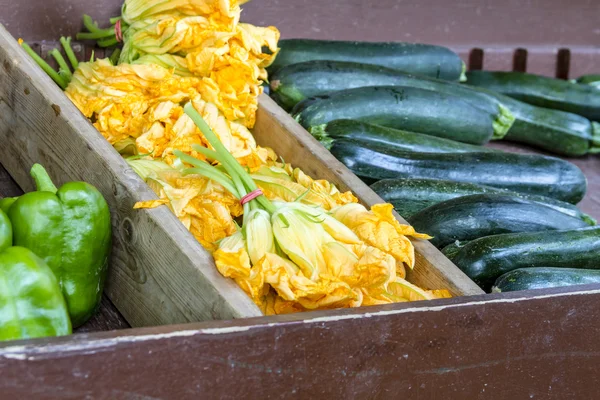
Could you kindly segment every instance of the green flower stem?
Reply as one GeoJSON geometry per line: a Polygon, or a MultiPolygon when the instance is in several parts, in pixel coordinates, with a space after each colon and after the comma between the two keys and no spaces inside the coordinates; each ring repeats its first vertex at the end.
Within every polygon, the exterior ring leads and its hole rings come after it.
{"type": "Polygon", "coordinates": [[[113,65],[117,65],[118,63],[121,52],[121,50],[120,48],[116,48],[113,52],[110,57],[110,61],[113,65]]]}
{"type": "Polygon", "coordinates": [[[113,26],[114,25],[120,20],[122,20],[122,17],[118,16],[120,17],[116,17],[110,18],[110,22],[113,26]]]}
{"type": "Polygon", "coordinates": [[[83,22],[85,27],[90,33],[81,33],[77,35],[77,39],[100,39],[115,36],[114,26],[104,29],[100,29],[97,25],[89,15],[83,15],[83,22]]]}
{"type": "Polygon", "coordinates": [[[71,46],[71,37],[61,37],[60,39],[60,43],[61,43],[68,58],[74,70],[78,68],[79,63],[75,55],[71,46]]]}
{"type": "Polygon", "coordinates": [[[56,60],[60,70],[59,72],[62,72],[64,76],[67,83],[69,83],[70,82],[72,78],[72,74],[68,65],[66,61],[58,49],[52,49],[54,50],[50,51],[50,55],[56,60]]]}
{"type": "Polygon", "coordinates": [[[118,44],[119,43],[116,37],[109,37],[111,38],[102,39],[97,41],[98,46],[103,48],[108,47],[114,46],[118,44]]]}
{"type": "MultiPolygon", "coordinates": [[[[200,130],[219,156],[217,160],[221,162],[228,171],[234,182],[236,177],[240,178],[248,193],[259,188],[249,175],[234,157],[233,157],[190,102],[184,106],[184,111],[192,120],[200,130]]],[[[274,212],[276,208],[265,196],[259,196],[256,200],[264,209],[270,213],[274,212]]],[[[194,144],[193,148],[197,151],[200,146],[194,144]]]]}
{"type": "Polygon", "coordinates": [[[51,66],[38,55],[31,48],[28,44],[22,43],[21,45],[25,52],[31,56],[34,60],[64,91],[66,89],[67,85],[66,81],[60,76],[58,72],[54,70],[51,66]]]}
{"type": "Polygon", "coordinates": [[[227,176],[223,176],[219,175],[218,171],[212,170],[210,166],[209,168],[190,168],[183,170],[182,174],[184,175],[196,174],[204,176],[220,184],[227,190],[235,197],[239,199],[240,197],[236,189],[227,176]]]}

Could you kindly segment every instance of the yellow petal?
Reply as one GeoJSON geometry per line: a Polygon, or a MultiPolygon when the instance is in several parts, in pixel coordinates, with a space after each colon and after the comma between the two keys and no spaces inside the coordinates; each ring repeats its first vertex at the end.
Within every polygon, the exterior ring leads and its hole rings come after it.
{"type": "Polygon", "coordinates": [[[135,209],[141,209],[145,208],[150,209],[155,208],[162,205],[169,204],[169,200],[167,199],[159,199],[157,200],[152,200],[136,202],[133,207],[135,209]]]}

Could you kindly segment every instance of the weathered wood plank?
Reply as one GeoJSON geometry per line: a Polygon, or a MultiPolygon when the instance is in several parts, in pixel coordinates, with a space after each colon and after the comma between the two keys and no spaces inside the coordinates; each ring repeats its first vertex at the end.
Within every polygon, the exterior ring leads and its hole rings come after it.
{"type": "Polygon", "coordinates": [[[133,326],[143,326],[213,319],[224,319],[260,315],[260,311],[234,282],[221,276],[216,269],[212,258],[169,210],[164,206],[151,210],[132,210],[135,201],[157,198],[147,185],[131,170],[123,159],[81,114],[71,102],[30,58],[4,29],[0,28],[0,159],[10,174],[23,189],[30,190],[33,184],[27,173],[34,162],[41,162],[58,184],[71,180],[84,180],[96,186],[108,200],[113,218],[114,245],[106,292],[116,306],[133,326]]]}
{"type": "MultiPolygon", "coordinates": [[[[332,155],[300,125],[271,99],[263,94],[260,98],[260,104],[254,134],[258,144],[277,149],[277,153],[287,162],[301,167],[306,173],[318,179],[326,179],[335,184],[342,190],[352,190],[362,203],[368,206],[384,202],[381,198],[332,155]]],[[[413,240],[416,254],[416,265],[414,271],[407,271],[409,279],[416,284],[433,289],[448,288],[454,295],[470,295],[483,293],[483,291],[429,242],[421,240],[413,240]]],[[[396,213],[396,218],[402,223],[408,223],[396,213]]]]}
{"type": "Polygon", "coordinates": [[[600,361],[600,342],[597,337],[600,314],[600,285],[591,288],[560,289],[503,295],[479,296],[371,307],[368,315],[355,310],[290,315],[278,318],[266,317],[232,321],[217,321],[173,327],[149,328],[24,342],[0,344],[0,393],[6,398],[63,399],[67,398],[190,399],[202,398],[227,399],[316,398],[339,399],[508,399],[597,399],[597,366],[600,361]]]}

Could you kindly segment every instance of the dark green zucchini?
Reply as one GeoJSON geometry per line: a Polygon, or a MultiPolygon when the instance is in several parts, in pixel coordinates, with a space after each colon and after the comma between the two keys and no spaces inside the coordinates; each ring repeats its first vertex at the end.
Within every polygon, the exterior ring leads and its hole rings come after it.
{"type": "MultiPolygon", "coordinates": [[[[458,96],[418,88],[395,86],[380,86],[376,87],[363,87],[335,92],[330,94],[304,100],[294,107],[292,114],[296,120],[314,135],[320,135],[328,122],[340,119],[352,119],[398,129],[406,130],[478,145],[487,143],[494,135],[493,118],[490,114],[474,106],[458,96]]],[[[496,139],[501,137],[496,133],[496,139]]]]}
{"type": "Polygon", "coordinates": [[[371,86],[402,86],[419,88],[459,96],[464,100],[489,113],[494,119],[494,130],[498,136],[502,136],[508,131],[514,120],[510,111],[495,97],[458,83],[421,76],[414,75],[380,66],[338,61],[318,60],[285,66],[271,76],[271,95],[284,109],[289,110],[299,102],[311,97],[324,95],[342,90],[371,86]]]}
{"type": "Polygon", "coordinates": [[[436,179],[479,184],[524,193],[549,197],[575,204],[581,200],[585,194],[587,186],[586,178],[578,167],[567,161],[552,157],[499,152],[461,153],[423,153],[399,151],[370,143],[368,147],[356,140],[337,139],[329,151],[358,176],[377,180],[405,178],[436,179]]]}
{"type": "Polygon", "coordinates": [[[369,42],[335,41],[303,39],[283,39],[278,42],[280,50],[274,61],[267,69],[270,75],[287,65],[314,60],[330,60],[354,62],[379,65],[394,69],[423,75],[446,80],[464,80],[465,65],[457,54],[445,47],[425,44],[394,42],[369,42]]]}
{"type": "Polygon", "coordinates": [[[555,231],[520,233],[510,233],[484,237],[471,241],[452,257],[451,261],[484,290],[489,291],[497,278],[508,272],[519,268],[542,267],[564,267],[588,269],[594,269],[600,267],[598,261],[600,254],[600,227],[589,227],[580,229],[555,231]]]}
{"type": "Polygon", "coordinates": [[[486,88],[503,94],[536,106],[574,113],[595,121],[600,120],[600,92],[591,86],[580,85],[564,80],[519,72],[491,71],[469,71],[466,76],[470,85],[486,88]]]}
{"type": "Polygon", "coordinates": [[[594,154],[600,152],[600,125],[579,115],[567,112],[534,106],[490,90],[480,87],[471,87],[486,94],[494,96],[511,110],[515,118],[513,125],[503,139],[527,144],[558,154],[566,156],[581,156],[587,154],[594,154]]]}
{"type": "Polygon", "coordinates": [[[572,80],[571,82],[575,83],[592,85],[598,87],[599,84],[600,86],[600,74],[587,74],[589,75],[584,75],[579,77],[579,78],[572,80]]]}
{"type": "Polygon", "coordinates": [[[399,150],[423,152],[464,152],[499,151],[493,149],[480,146],[472,145],[438,137],[396,129],[354,120],[346,120],[345,119],[332,121],[326,124],[322,131],[313,135],[329,150],[334,141],[338,139],[359,140],[366,145],[371,143],[388,146],[399,150]]]}
{"type": "Polygon", "coordinates": [[[442,202],[427,208],[411,217],[408,221],[418,232],[425,233],[433,237],[430,241],[435,247],[442,248],[456,241],[467,241],[483,237],[505,233],[528,232],[536,232],[565,229],[575,229],[590,226],[579,218],[567,215],[541,204],[505,194],[477,194],[460,197],[442,202]]]}
{"type": "Polygon", "coordinates": [[[486,186],[469,183],[430,179],[385,179],[374,183],[370,186],[380,197],[394,206],[397,212],[406,219],[410,219],[413,215],[426,208],[447,200],[467,195],[493,193],[502,193],[508,195],[515,196],[542,204],[562,213],[581,219],[589,225],[595,225],[596,221],[591,217],[583,212],[575,205],[548,197],[524,194],[486,186]]]}
{"type": "Polygon", "coordinates": [[[444,255],[451,260],[469,241],[456,241],[446,246],[441,250],[444,255]]]}
{"type": "Polygon", "coordinates": [[[560,268],[546,267],[536,267],[532,268],[522,268],[511,271],[499,277],[495,282],[491,292],[507,292],[550,288],[600,283],[600,270],[593,269],[560,268]]]}
{"type": "Polygon", "coordinates": [[[468,86],[472,89],[496,98],[504,105],[509,108],[515,119],[511,127],[502,140],[511,141],[528,144],[550,152],[565,156],[575,157],[590,154],[598,153],[600,149],[600,125],[576,114],[534,106],[501,94],[480,87],[468,86]]]}

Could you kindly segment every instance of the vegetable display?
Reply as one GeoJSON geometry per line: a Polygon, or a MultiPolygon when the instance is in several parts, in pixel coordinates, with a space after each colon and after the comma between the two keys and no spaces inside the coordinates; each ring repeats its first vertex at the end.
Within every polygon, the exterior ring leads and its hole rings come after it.
{"type": "Polygon", "coordinates": [[[334,41],[302,39],[286,39],[279,42],[280,51],[276,59],[269,68],[270,74],[287,65],[314,60],[323,60],[344,61],[378,65],[399,70],[447,80],[459,80],[464,79],[465,65],[457,54],[446,48],[427,44],[382,42],[377,43],[369,42],[334,41]]]}
{"type": "MultiPolygon", "coordinates": [[[[375,61],[364,60],[359,50],[356,57],[348,57],[350,46],[321,46],[319,42],[297,40],[288,48],[282,47],[277,59],[284,61],[270,71],[270,95],[337,158],[387,201],[419,231],[433,236],[432,242],[450,258],[459,257],[479,240],[501,234],[529,234],[594,226],[597,222],[574,205],[586,195],[587,181],[581,170],[571,163],[554,157],[514,154],[483,147],[489,140],[504,140],[527,144],[561,156],[578,157],[600,153],[600,97],[597,87],[598,76],[585,76],[571,82],[516,72],[469,71],[464,82],[424,74],[409,67],[397,68],[375,61]],[[492,118],[493,134],[489,135],[480,122],[480,111],[492,118]]],[[[483,259],[481,253],[473,256],[472,262],[483,259]]],[[[487,280],[481,287],[489,291],[490,286],[487,280]]]]}
{"type": "MultiPolygon", "coordinates": [[[[313,178],[281,160],[272,149],[259,146],[252,135],[260,95],[267,80],[267,69],[279,55],[279,31],[273,27],[261,27],[239,22],[242,1],[211,2],[196,0],[184,3],[134,0],[125,0],[120,17],[111,19],[111,27],[102,28],[88,16],[84,16],[85,31],[77,39],[95,41],[99,47],[117,47],[109,58],[80,62],[71,59],[69,38],[61,41],[73,72],[65,59],[57,73],[38,57],[37,61],[63,89],[69,98],[160,198],[135,203],[134,209],[168,206],[201,244],[213,254],[217,268],[222,275],[232,278],[267,315],[336,307],[353,307],[451,296],[444,288],[422,289],[404,280],[406,267],[414,266],[414,247],[408,238],[429,239],[395,220],[390,203],[375,205],[369,210],[360,205],[352,192],[341,192],[330,182],[313,178]],[[258,190],[263,194],[251,201],[246,198],[258,190]]],[[[411,64],[420,56],[419,68],[425,72],[440,71],[450,79],[459,79],[463,65],[458,56],[447,49],[417,45],[408,47],[400,63],[411,64]],[[446,71],[430,53],[442,54],[456,61],[456,72],[446,71]]],[[[486,134],[491,135],[493,128],[490,115],[480,111],[480,119],[488,121],[486,134]]],[[[384,46],[381,60],[395,58],[389,50],[398,46],[384,46]]],[[[35,58],[35,53],[23,42],[22,47],[35,58]]]]}

